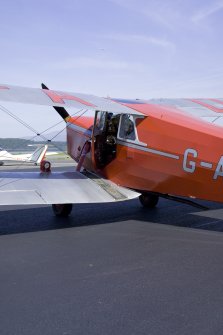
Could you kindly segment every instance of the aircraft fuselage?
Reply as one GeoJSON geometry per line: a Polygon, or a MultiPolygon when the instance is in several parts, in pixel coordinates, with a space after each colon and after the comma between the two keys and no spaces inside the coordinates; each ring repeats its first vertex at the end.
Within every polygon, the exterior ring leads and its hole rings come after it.
{"type": "MultiPolygon", "coordinates": [[[[105,127],[101,133],[95,130],[96,124],[93,117],[82,117],[77,120],[70,118],[67,128],[68,144],[68,152],[75,160],[79,161],[83,147],[86,141],[91,141],[91,149],[84,161],[83,167],[122,186],[144,192],[153,192],[223,202],[223,138],[222,129],[195,118],[178,113],[165,107],[147,105],[146,117],[132,116],[132,121],[136,132],[125,137],[122,133],[124,123],[120,114],[116,132],[112,136],[105,127]]],[[[111,121],[114,117],[110,115],[111,121]]],[[[143,111],[145,114],[145,105],[143,111]]]]}

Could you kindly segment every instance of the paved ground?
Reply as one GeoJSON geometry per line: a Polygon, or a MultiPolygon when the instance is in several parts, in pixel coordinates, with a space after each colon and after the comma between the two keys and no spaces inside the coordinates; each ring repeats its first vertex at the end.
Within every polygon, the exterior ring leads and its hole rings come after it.
{"type": "Polygon", "coordinates": [[[94,205],[76,205],[69,220],[59,220],[53,216],[49,207],[16,209],[14,206],[10,211],[3,207],[0,213],[0,335],[78,334],[143,334],[147,335],[172,334],[222,334],[223,324],[223,264],[222,260],[223,250],[223,205],[209,203],[210,211],[199,211],[188,206],[165,200],[161,200],[156,210],[148,211],[141,208],[136,199],[125,203],[94,205]]]}

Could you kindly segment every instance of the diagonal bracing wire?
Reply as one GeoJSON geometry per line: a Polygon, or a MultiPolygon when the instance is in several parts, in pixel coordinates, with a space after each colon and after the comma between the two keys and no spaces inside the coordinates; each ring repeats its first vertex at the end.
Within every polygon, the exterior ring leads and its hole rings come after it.
{"type": "MultiPolygon", "coordinates": [[[[53,128],[59,124],[64,122],[63,120],[48,128],[42,132],[39,132],[28,124],[26,122],[15,115],[7,109],[4,107],[0,105],[0,110],[1,110],[8,115],[30,130],[31,131],[35,133],[35,136],[34,136],[30,139],[31,141],[38,137],[41,137],[46,143],[50,143],[54,145],[56,148],[65,153],[62,149],[57,146],[52,140],[59,135],[62,131],[66,129],[66,125],[63,129],[63,130],[58,132],[52,139],[49,139],[43,135],[45,132],[53,128]]],[[[71,116],[74,116],[83,111],[83,109],[79,110],[71,116]]],[[[84,111],[81,115],[76,118],[75,117],[75,121],[77,119],[85,113],[88,111],[86,110],[84,110],[84,111]]]]}
{"type": "MultiPolygon", "coordinates": [[[[29,140],[31,141],[38,137],[41,137],[44,141],[45,142],[53,144],[54,146],[62,152],[66,154],[68,154],[62,150],[53,142],[51,141],[55,138],[68,127],[67,125],[54,136],[50,139],[46,138],[43,134],[48,131],[50,130],[59,124],[64,122],[64,120],[61,121],[48,128],[41,132],[39,132],[23,120],[18,117],[6,108],[0,105],[0,110],[1,110],[8,115],[14,119],[27,128],[31,131],[35,133],[35,135],[29,140]]],[[[75,113],[71,115],[72,117],[76,115],[81,112],[83,112],[79,115],[74,119],[75,121],[85,114],[88,110],[86,109],[87,110],[80,109],[82,110],[79,110],[75,113]]],[[[3,184],[1,184],[0,187],[16,182],[16,180],[3,184]]],[[[21,164],[17,165],[18,170],[21,166],[25,165],[26,162],[21,162],[21,164]]],[[[3,177],[0,181],[0,182],[4,180],[4,178],[3,177]]]]}

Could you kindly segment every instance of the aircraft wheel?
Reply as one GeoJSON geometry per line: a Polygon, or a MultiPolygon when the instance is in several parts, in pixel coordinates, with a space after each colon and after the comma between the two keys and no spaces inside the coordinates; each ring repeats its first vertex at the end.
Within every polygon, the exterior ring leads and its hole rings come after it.
{"type": "Polygon", "coordinates": [[[3,166],[4,164],[4,162],[2,161],[0,161],[0,166],[3,166]]]}
{"type": "Polygon", "coordinates": [[[159,199],[159,196],[154,194],[144,193],[139,196],[139,200],[143,207],[148,208],[152,208],[156,207],[157,204],[159,199]]]}
{"type": "Polygon", "coordinates": [[[68,217],[70,214],[72,210],[73,205],[71,204],[53,204],[52,207],[54,214],[58,217],[68,217]]]}

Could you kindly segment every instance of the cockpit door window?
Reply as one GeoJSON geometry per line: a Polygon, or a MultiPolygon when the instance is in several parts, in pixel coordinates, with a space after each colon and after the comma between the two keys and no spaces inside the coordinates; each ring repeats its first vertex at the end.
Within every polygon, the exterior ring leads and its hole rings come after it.
{"type": "Polygon", "coordinates": [[[118,134],[118,139],[122,141],[133,143],[144,146],[147,146],[147,144],[143,142],[142,143],[138,137],[137,129],[136,125],[137,119],[141,119],[145,118],[142,116],[127,114],[122,114],[120,120],[118,134]]]}
{"type": "Polygon", "coordinates": [[[134,119],[132,115],[124,114],[123,114],[121,118],[120,124],[119,137],[123,139],[136,140],[136,132],[134,119]]]}

